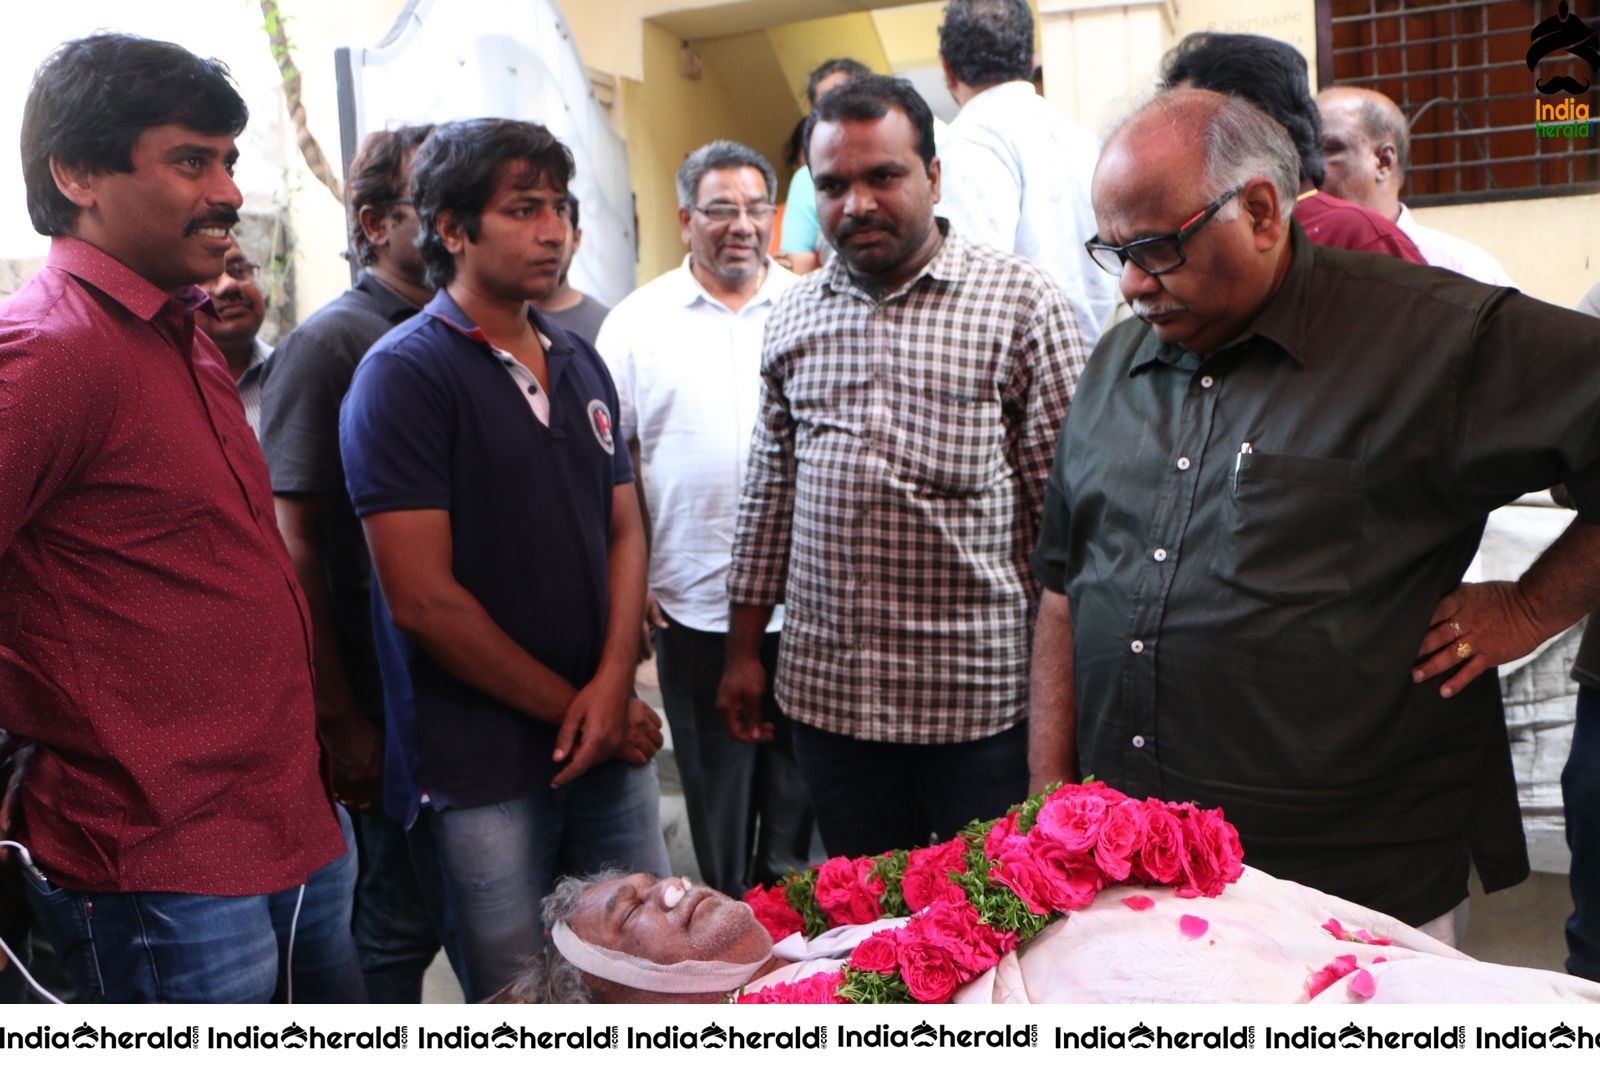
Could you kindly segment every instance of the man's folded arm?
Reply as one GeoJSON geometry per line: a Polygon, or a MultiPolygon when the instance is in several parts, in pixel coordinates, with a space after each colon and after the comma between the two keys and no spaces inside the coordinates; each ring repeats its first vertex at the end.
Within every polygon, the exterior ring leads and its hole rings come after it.
{"type": "Polygon", "coordinates": [[[366,515],[362,521],[378,580],[395,626],[418,644],[434,661],[462,681],[533,718],[559,726],[577,690],[560,675],[541,664],[499,627],[477,599],[455,580],[452,568],[452,540],[449,511],[440,509],[385,511],[366,515]]]}
{"type": "Polygon", "coordinates": [[[358,706],[352,692],[334,624],[327,575],[319,546],[333,498],[315,494],[278,495],[273,498],[278,524],[306,599],[313,626],[313,654],[316,710],[319,736],[330,758],[336,797],[358,806],[376,801],[383,766],[382,735],[358,706]]]}

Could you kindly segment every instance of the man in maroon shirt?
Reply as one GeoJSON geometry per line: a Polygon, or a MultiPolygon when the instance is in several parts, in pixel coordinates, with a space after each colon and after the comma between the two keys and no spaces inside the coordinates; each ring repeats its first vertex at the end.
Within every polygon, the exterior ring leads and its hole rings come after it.
{"type": "Polygon", "coordinates": [[[85,998],[110,1001],[266,1001],[278,986],[302,1001],[365,999],[348,927],[355,868],[319,767],[311,673],[311,626],[291,562],[277,533],[267,472],[222,357],[194,320],[208,298],[193,284],[220,273],[241,198],[231,174],[247,110],[222,67],[170,44],[103,34],[67,43],[40,67],[24,109],[22,151],[30,218],[53,241],[46,267],[0,309],[0,726],[35,747],[8,835],[21,841],[29,901],[85,998]],[[292,950],[293,974],[280,983],[280,955],[292,950]]]}
{"type": "Polygon", "coordinates": [[[1162,88],[1192,87],[1237,95],[1256,105],[1286,129],[1301,158],[1301,187],[1293,215],[1313,242],[1326,246],[1393,256],[1419,264],[1427,264],[1415,245],[1392,220],[1366,208],[1321,191],[1326,171],[1321,140],[1320,114],[1310,90],[1306,61],[1289,43],[1260,35],[1199,32],[1188,35],[1163,58],[1162,88]]]}

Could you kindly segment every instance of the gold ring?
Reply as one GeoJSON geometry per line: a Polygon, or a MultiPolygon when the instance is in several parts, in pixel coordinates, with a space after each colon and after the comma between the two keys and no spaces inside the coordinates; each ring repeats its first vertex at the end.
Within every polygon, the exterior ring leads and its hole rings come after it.
{"type": "Polygon", "coordinates": [[[1458,621],[1453,618],[1448,621],[1454,635],[1458,640],[1462,635],[1462,628],[1458,621]]]}
{"type": "Polygon", "coordinates": [[[1455,653],[1459,659],[1464,660],[1472,656],[1473,652],[1472,646],[1467,641],[1461,641],[1455,647],[1455,653]]]}

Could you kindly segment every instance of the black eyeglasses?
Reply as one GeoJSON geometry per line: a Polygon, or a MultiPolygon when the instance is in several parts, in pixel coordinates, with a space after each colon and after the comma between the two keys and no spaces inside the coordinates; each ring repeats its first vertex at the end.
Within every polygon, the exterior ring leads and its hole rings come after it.
{"type": "Polygon", "coordinates": [[[1175,270],[1186,262],[1184,245],[1234,197],[1245,187],[1241,184],[1227,191],[1170,234],[1141,238],[1122,245],[1113,245],[1100,242],[1097,237],[1085,243],[1086,250],[1097,265],[1112,275],[1120,275],[1125,264],[1131,261],[1148,275],[1158,275],[1175,270]]]}
{"type": "Polygon", "coordinates": [[[753,223],[762,223],[772,218],[777,210],[771,203],[759,203],[747,205],[740,205],[724,203],[714,203],[708,206],[693,205],[693,210],[700,213],[714,223],[727,224],[736,220],[742,212],[748,216],[753,223]]]}
{"type": "Polygon", "coordinates": [[[248,282],[255,277],[260,265],[252,261],[241,259],[233,259],[226,262],[223,270],[226,275],[240,282],[248,282]]]}

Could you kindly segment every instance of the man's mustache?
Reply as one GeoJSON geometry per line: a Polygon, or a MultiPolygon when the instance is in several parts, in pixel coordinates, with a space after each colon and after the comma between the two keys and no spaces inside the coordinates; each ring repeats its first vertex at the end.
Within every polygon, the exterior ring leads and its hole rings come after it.
{"type": "Polygon", "coordinates": [[[1550,94],[1561,92],[1577,95],[1587,92],[1590,86],[1590,82],[1580,82],[1568,75],[1556,75],[1549,79],[1535,83],[1542,94],[1550,94]]]}
{"type": "Polygon", "coordinates": [[[846,222],[841,225],[838,231],[837,238],[842,241],[858,233],[865,232],[889,232],[887,227],[873,220],[865,220],[856,222],[846,222]]]}
{"type": "Polygon", "coordinates": [[[237,212],[231,209],[225,209],[200,218],[192,219],[185,227],[185,236],[191,236],[201,229],[219,227],[232,229],[239,221],[239,216],[237,212]]]}

